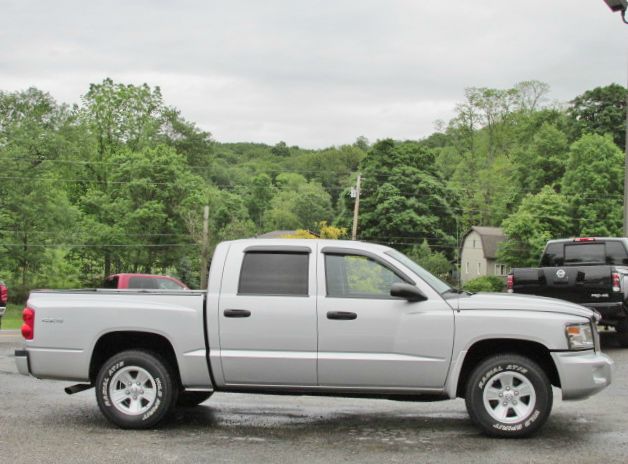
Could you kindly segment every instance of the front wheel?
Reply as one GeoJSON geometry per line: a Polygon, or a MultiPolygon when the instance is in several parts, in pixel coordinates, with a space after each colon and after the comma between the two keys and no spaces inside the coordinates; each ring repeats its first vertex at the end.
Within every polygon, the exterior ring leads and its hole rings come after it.
{"type": "Polygon", "coordinates": [[[100,410],[109,421],[122,428],[135,429],[143,429],[153,427],[163,420],[172,410],[176,402],[178,390],[177,385],[173,378],[169,364],[157,354],[149,351],[137,350],[130,350],[116,354],[104,363],[97,376],[95,386],[97,400],[100,410]]]}
{"type": "Polygon", "coordinates": [[[528,436],[534,433],[545,423],[552,409],[553,399],[551,384],[547,376],[537,363],[525,357],[514,354],[505,354],[491,357],[480,363],[472,372],[466,387],[466,406],[471,419],[486,434],[491,436],[516,438],[528,436]]]}

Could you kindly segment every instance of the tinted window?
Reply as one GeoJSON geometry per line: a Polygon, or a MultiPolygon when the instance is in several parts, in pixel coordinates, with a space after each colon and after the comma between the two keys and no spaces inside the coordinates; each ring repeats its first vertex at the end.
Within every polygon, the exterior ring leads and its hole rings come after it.
{"type": "Polygon", "coordinates": [[[362,298],[385,297],[390,298],[390,289],[393,283],[405,281],[387,267],[368,257],[353,255],[338,255],[328,254],[325,258],[326,276],[327,296],[334,297],[362,298]]]}
{"type": "Polygon", "coordinates": [[[268,252],[250,252],[245,254],[241,269],[238,294],[270,295],[296,295],[303,296],[308,295],[308,272],[309,254],[303,253],[268,252]]]}
{"type": "Polygon", "coordinates": [[[569,264],[582,263],[606,263],[605,254],[605,248],[603,243],[597,243],[595,244],[581,244],[565,245],[564,250],[565,257],[564,262],[569,264]]]}
{"type": "Polygon", "coordinates": [[[160,289],[171,290],[180,290],[184,288],[178,283],[170,279],[161,278],[159,279],[155,279],[158,281],[158,285],[160,289]]]}
{"type": "Polygon", "coordinates": [[[133,289],[157,289],[159,288],[158,284],[157,279],[142,277],[131,277],[128,284],[128,288],[133,289]]]}
{"type": "Polygon", "coordinates": [[[628,264],[628,256],[623,242],[617,241],[607,241],[606,244],[607,264],[622,265],[628,264]]]}
{"type": "Polygon", "coordinates": [[[546,248],[545,252],[542,257],[541,266],[548,267],[562,266],[564,261],[563,252],[564,243],[550,243],[546,248]]]}

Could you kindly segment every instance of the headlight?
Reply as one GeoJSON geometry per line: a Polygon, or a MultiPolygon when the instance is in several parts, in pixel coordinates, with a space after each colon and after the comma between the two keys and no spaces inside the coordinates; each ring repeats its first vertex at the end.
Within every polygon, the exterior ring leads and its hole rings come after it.
{"type": "Polygon", "coordinates": [[[582,323],[568,324],[565,329],[569,350],[577,350],[594,349],[594,339],[590,323],[586,323],[582,323]]]}

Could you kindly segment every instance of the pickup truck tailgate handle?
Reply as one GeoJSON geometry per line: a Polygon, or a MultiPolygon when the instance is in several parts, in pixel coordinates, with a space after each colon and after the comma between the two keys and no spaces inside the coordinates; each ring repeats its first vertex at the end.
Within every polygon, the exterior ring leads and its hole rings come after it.
{"type": "Polygon", "coordinates": [[[353,312],[337,311],[329,311],[331,312],[327,312],[327,319],[342,320],[353,320],[357,318],[357,314],[353,312]]]}
{"type": "Polygon", "coordinates": [[[249,317],[251,314],[251,312],[247,310],[235,309],[226,309],[223,313],[225,317],[234,318],[240,318],[249,317]]]}

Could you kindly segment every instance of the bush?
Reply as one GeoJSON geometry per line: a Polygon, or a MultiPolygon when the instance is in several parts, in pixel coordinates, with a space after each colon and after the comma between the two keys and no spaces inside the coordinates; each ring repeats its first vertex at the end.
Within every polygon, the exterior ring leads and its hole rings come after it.
{"type": "Polygon", "coordinates": [[[492,292],[499,292],[503,291],[505,287],[505,283],[503,279],[499,277],[495,276],[483,276],[471,280],[467,282],[463,285],[463,289],[470,292],[479,292],[483,291],[492,292]]]}

